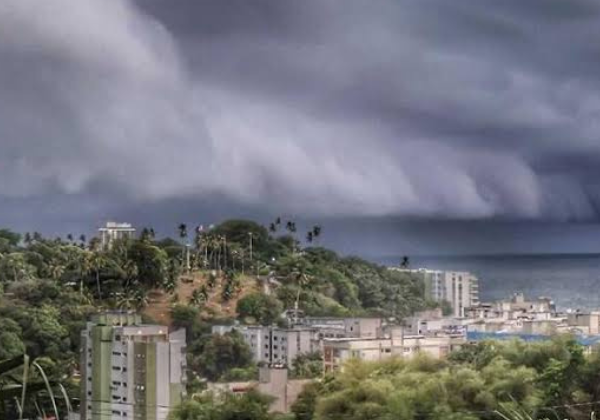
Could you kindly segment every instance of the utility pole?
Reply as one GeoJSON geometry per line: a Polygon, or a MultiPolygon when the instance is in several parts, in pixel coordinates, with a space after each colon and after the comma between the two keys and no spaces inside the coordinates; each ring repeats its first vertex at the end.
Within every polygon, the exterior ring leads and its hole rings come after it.
{"type": "Polygon", "coordinates": [[[224,267],[226,271],[227,269],[227,244],[226,237],[224,234],[223,238],[224,246],[224,267]]]}
{"type": "Polygon", "coordinates": [[[249,232],[249,241],[250,247],[249,249],[250,253],[250,257],[251,263],[252,265],[253,259],[253,233],[251,232],[249,232]]]}
{"type": "Polygon", "coordinates": [[[190,265],[190,245],[188,242],[186,245],[186,267],[188,272],[189,272],[191,268],[190,265]]]}

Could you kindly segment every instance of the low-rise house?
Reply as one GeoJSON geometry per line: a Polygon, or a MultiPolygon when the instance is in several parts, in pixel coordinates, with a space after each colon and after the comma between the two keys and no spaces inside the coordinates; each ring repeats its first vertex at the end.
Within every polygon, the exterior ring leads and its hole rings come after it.
{"type": "Polygon", "coordinates": [[[246,382],[209,383],[206,391],[218,394],[226,392],[230,392],[236,394],[243,394],[251,390],[256,390],[263,394],[273,397],[274,399],[270,407],[270,412],[290,413],[291,407],[297,399],[304,386],[310,382],[310,379],[288,379],[288,370],[284,368],[261,367],[259,371],[259,380],[246,382]]]}
{"type": "Polygon", "coordinates": [[[325,339],[323,345],[323,367],[325,373],[340,370],[345,362],[353,358],[368,361],[378,361],[393,357],[411,358],[420,353],[425,353],[435,358],[442,358],[446,356],[452,351],[461,347],[466,341],[465,335],[431,337],[421,336],[404,336],[397,331],[387,337],[377,338],[359,338],[325,339]]]}
{"type": "Polygon", "coordinates": [[[600,312],[591,312],[585,313],[577,311],[578,312],[568,313],[567,314],[566,322],[569,327],[574,327],[579,330],[582,334],[591,335],[596,335],[600,334],[600,312]]]}

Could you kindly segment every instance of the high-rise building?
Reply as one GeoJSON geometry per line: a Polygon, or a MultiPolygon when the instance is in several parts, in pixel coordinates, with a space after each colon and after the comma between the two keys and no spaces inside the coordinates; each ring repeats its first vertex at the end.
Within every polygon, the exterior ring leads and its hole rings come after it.
{"type": "Polygon", "coordinates": [[[441,302],[445,301],[449,303],[452,309],[453,316],[458,317],[464,317],[466,308],[479,305],[479,293],[478,280],[476,276],[468,272],[441,271],[422,269],[410,269],[392,268],[395,270],[409,273],[420,276],[424,283],[426,296],[437,302],[441,302]]]}
{"type": "Polygon", "coordinates": [[[118,240],[127,239],[131,239],[135,237],[136,230],[131,224],[127,223],[119,223],[110,221],[106,223],[106,225],[98,230],[99,234],[101,247],[105,250],[110,249],[114,242],[118,240]]]}
{"type": "Polygon", "coordinates": [[[180,401],[185,392],[186,357],[185,351],[186,341],[185,330],[178,330],[170,334],[166,326],[142,324],[140,315],[116,312],[97,315],[81,333],[81,420],[165,420],[171,408],[180,401]]]}

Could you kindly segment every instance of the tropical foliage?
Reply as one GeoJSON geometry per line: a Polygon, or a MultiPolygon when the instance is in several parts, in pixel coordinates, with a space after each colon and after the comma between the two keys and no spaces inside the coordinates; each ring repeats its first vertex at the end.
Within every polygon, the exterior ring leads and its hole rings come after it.
{"type": "Polygon", "coordinates": [[[306,387],[293,408],[297,420],[364,419],[432,420],[453,419],[469,420],[566,418],[571,419],[590,419],[591,411],[598,411],[599,355],[584,357],[582,348],[568,337],[558,337],[550,341],[537,343],[513,342],[485,342],[465,347],[445,361],[434,360],[424,356],[412,360],[394,359],[379,363],[349,362],[342,372],[306,387]]]}

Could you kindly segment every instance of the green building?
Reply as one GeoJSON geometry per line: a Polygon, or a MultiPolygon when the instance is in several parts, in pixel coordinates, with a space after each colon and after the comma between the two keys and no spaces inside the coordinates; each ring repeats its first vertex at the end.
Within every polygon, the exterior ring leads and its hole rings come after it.
{"type": "Polygon", "coordinates": [[[186,356],[185,351],[186,341],[185,330],[180,330],[170,333],[168,327],[155,325],[142,325],[140,315],[116,312],[102,314],[95,317],[82,332],[81,349],[81,420],[165,420],[171,408],[180,401],[185,391],[186,356]]]}

